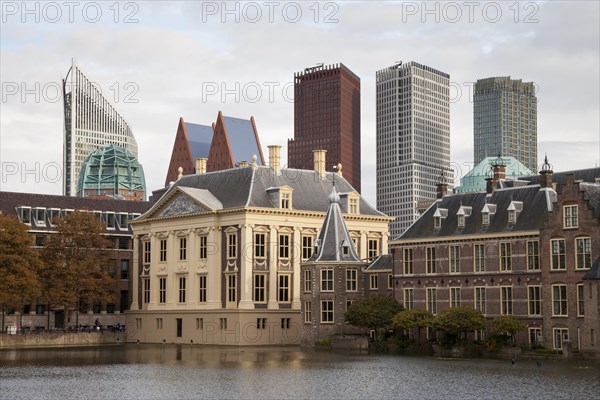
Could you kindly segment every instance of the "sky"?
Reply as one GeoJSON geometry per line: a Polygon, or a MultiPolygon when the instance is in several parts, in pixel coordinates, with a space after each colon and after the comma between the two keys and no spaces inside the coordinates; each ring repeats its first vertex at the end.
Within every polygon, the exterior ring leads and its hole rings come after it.
{"type": "Polygon", "coordinates": [[[595,1],[549,1],[545,2],[485,1],[430,2],[360,1],[269,1],[243,2],[73,1],[41,2],[1,1],[0,42],[0,79],[2,86],[0,108],[0,190],[57,194],[62,192],[63,105],[60,87],[74,57],[85,73],[99,86],[131,126],[139,147],[139,160],[144,167],[148,192],[163,187],[179,120],[208,125],[215,121],[219,111],[228,116],[246,118],[254,117],[265,157],[268,144],[282,145],[282,164],[287,162],[287,139],[293,138],[293,74],[320,63],[331,64],[343,63],[361,78],[362,193],[371,204],[375,204],[375,73],[399,61],[415,61],[450,74],[451,162],[457,179],[473,168],[473,83],[478,79],[503,75],[536,83],[538,103],[538,165],[546,154],[555,171],[596,167],[600,162],[600,3],[595,1]]]}

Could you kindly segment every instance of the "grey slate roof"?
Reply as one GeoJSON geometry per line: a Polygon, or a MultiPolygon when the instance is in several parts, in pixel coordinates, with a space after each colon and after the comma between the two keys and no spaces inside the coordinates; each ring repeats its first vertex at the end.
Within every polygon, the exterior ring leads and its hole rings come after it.
{"type": "Polygon", "coordinates": [[[245,161],[250,162],[255,154],[258,158],[257,162],[260,164],[264,164],[264,160],[261,159],[261,153],[258,147],[259,146],[251,120],[242,119],[238,118],[223,116],[224,123],[231,148],[232,155],[235,162],[245,161]]]}
{"type": "Polygon", "coordinates": [[[210,126],[184,122],[185,129],[187,134],[190,149],[193,159],[200,158],[208,158],[213,135],[213,128],[210,126]]]}
{"type": "Polygon", "coordinates": [[[366,272],[372,272],[381,271],[392,270],[392,256],[388,254],[386,255],[382,255],[378,257],[367,267],[366,272]]]}
{"type": "MultiPolygon", "coordinates": [[[[327,172],[323,179],[315,171],[294,169],[282,169],[280,175],[274,174],[270,167],[259,166],[255,169],[251,167],[230,169],[203,174],[187,175],[178,180],[165,194],[166,195],[172,191],[174,187],[184,187],[208,190],[216,199],[222,203],[224,209],[248,206],[253,207],[278,208],[272,201],[266,189],[288,186],[292,189],[292,208],[298,210],[326,212],[330,205],[328,197],[332,189],[333,172],[327,172]]],[[[378,211],[361,197],[360,202],[360,214],[381,217],[386,215],[378,211]]],[[[335,188],[341,192],[355,192],[352,186],[342,177],[335,174],[335,188]]]]}
{"type": "Polygon", "coordinates": [[[546,218],[548,209],[552,205],[550,200],[557,194],[551,189],[541,189],[539,185],[527,186],[495,190],[491,195],[482,192],[455,194],[449,195],[434,202],[397,240],[406,240],[478,234],[536,230],[541,228],[546,218]],[[508,224],[508,208],[513,201],[523,203],[523,210],[517,215],[516,223],[508,224]],[[490,216],[490,223],[486,226],[482,224],[482,209],[486,203],[496,204],[496,213],[490,216]],[[465,228],[459,228],[457,213],[462,206],[472,206],[472,214],[465,218],[465,228]],[[447,217],[443,219],[439,229],[434,229],[434,214],[438,208],[447,210],[447,217]]]}
{"type": "Polygon", "coordinates": [[[583,279],[586,280],[600,280],[600,257],[598,257],[591,267],[589,271],[584,275],[583,279]]]}
{"type": "MultiPolygon", "coordinates": [[[[552,180],[558,184],[562,184],[566,183],[566,179],[567,175],[571,174],[575,174],[575,180],[581,180],[584,182],[588,182],[593,183],[596,178],[600,178],[600,167],[596,167],[594,168],[568,171],[560,172],[554,172],[552,175],[552,180]]],[[[540,176],[538,173],[537,175],[527,176],[520,177],[519,179],[523,180],[527,180],[533,184],[539,184],[540,180],[540,176]]]]}
{"type": "Polygon", "coordinates": [[[580,184],[580,188],[584,193],[584,198],[589,201],[589,205],[594,211],[595,217],[600,217],[600,184],[595,184],[582,182],[580,184]]]}
{"type": "Polygon", "coordinates": [[[315,250],[308,262],[340,262],[344,263],[351,262],[361,262],[357,254],[347,228],[344,221],[339,203],[340,198],[336,191],[334,186],[329,197],[330,205],[324,220],[323,225],[318,238],[315,244],[315,250]]]}

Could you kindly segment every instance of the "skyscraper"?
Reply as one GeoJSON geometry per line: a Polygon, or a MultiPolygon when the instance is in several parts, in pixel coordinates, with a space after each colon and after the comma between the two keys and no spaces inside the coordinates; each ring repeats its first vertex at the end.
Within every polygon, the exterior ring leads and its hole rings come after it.
{"type": "Polygon", "coordinates": [[[326,167],[330,172],[335,164],[342,163],[343,175],[357,192],[361,191],[360,116],[360,78],[342,64],[327,66],[320,65],[308,68],[294,75],[294,138],[288,140],[288,168],[313,169],[313,150],[320,149],[326,150],[326,167]]]}
{"type": "Polygon", "coordinates": [[[450,140],[449,75],[433,68],[414,62],[400,63],[376,72],[376,167],[377,209],[396,218],[390,225],[391,238],[397,237],[407,229],[418,217],[418,206],[424,202],[431,201],[436,198],[436,185],[441,178],[442,173],[447,183],[451,183],[453,174],[450,168],[450,140]]]}
{"type": "Polygon", "coordinates": [[[64,117],[63,172],[63,195],[77,196],[78,180],[82,166],[90,152],[110,144],[122,147],[130,151],[134,157],[138,158],[138,149],[136,140],[127,121],[118,113],[110,101],[102,94],[102,90],[82,71],[73,58],[72,65],[63,81],[64,117]]]}
{"type": "Polygon", "coordinates": [[[533,82],[523,82],[519,79],[514,80],[509,77],[495,77],[478,80],[475,85],[474,98],[474,163],[477,164],[486,157],[495,157],[499,155],[503,157],[514,157],[532,171],[537,172],[537,101],[533,82]]]}

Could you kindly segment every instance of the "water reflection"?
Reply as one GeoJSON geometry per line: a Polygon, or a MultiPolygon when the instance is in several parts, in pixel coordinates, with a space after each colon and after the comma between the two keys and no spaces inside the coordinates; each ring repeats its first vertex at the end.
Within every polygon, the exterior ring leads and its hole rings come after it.
{"type": "Polygon", "coordinates": [[[519,361],[513,366],[510,361],[484,360],[451,360],[366,354],[343,354],[299,349],[294,347],[253,348],[205,347],[197,345],[122,345],[116,346],[73,348],[0,350],[0,398],[127,398],[416,398],[521,398],[525,397],[552,398],[596,398],[600,392],[600,366],[595,364],[544,361],[539,368],[534,361],[519,361]]]}

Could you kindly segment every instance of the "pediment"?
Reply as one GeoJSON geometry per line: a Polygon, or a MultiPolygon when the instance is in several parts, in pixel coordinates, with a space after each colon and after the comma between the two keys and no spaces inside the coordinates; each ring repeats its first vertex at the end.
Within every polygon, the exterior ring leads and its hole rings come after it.
{"type": "Polygon", "coordinates": [[[190,198],[188,195],[180,193],[181,194],[176,195],[155,213],[152,217],[166,217],[191,214],[211,211],[211,209],[190,198]]]}

